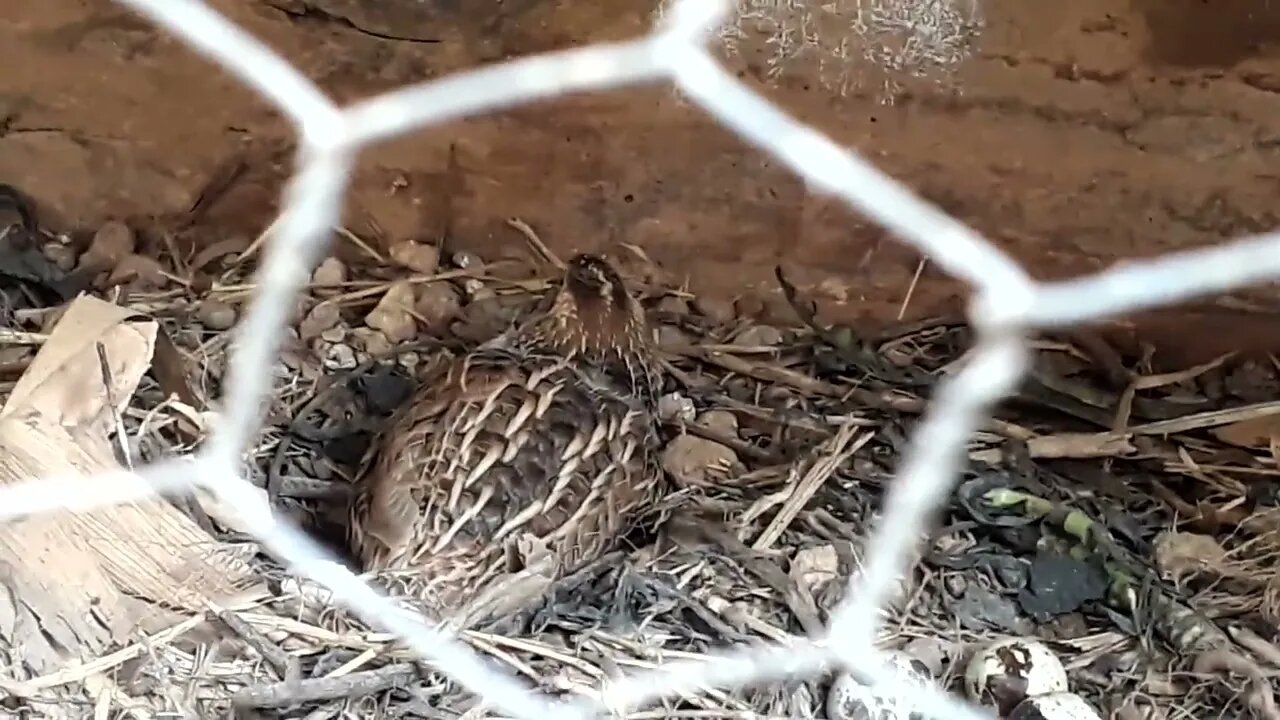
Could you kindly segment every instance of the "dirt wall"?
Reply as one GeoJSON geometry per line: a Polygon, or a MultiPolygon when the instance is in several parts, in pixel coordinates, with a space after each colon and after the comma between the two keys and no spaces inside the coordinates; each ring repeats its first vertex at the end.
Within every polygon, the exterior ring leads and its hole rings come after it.
{"type": "MultiPolygon", "coordinates": [[[[1012,0],[843,0],[814,9],[780,0],[744,0],[745,17],[717,42],[727,63],[788,110],[828,132],[985,233],[1043,277],[1060,277],[1277,226],[1280,157],[1280,6],[1242,0],[1077,0],[1067,3],[1012,0]]],[[[808,195],[802,182],[742,143],[662,86],[567,98],[432,129],[373,148],[364,155],[347,207],[346,224],[383,242],[449,233],[456,245],[498,254],[523,251],[506,218],[525,219],[557,252],[639,245],[659,261],[686,272],[695,290],[778,300],[771,268],[781,261],[835,318],[876,323],[896,318],[920,259],[844,208],[808,195]]],[[[90,227],[105,219],[182,212],[227,167],[241,161],[246,169],[207,215],[223,233],[257,234],[269,220],[289,158],[287,129],[271,109],[206,61],[109,0],[6,0],[0,11],[0,178],[32,193],[55,227],[90,227]]],[[[335,97],[349,99],[503,58],[642,33],[653,20],[656,0],[614,0],[608,3],[309,0],[216,0],[211,4],[281,52],[335,97]]],[[[1227,348],[1280,349],[1272,290],[1249,292],[1250,304],[1218,302],[1142,319],[1141,330],[1166,347],[1199,357],[1227,348]]],[[[906,310],[907,318],[955,311],[964,289],[927,266],[906,310]]]]}

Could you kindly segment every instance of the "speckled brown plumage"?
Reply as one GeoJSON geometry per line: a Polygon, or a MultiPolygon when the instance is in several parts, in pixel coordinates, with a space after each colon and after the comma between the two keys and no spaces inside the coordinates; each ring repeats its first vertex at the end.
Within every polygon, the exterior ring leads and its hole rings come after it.
{"type": "Polygon", "coordinates": [[[358,479],[351,511],[350,543],[367,571],[405,571],[413,575],[421,604],[438,617],[447,616],[472,599],[483,586],[511,569],[508,548],[525,534],[533,534],[553,554],[562,573],[602,555],[658,497],[662,476],[656,456],[657,423],[654,412],[659,379],[642,311],[615,270],[598,256],[580,255],[571,260],[550,309],[524,325],[447,364],[428,377],[374,445],[367,473],[358,479]]]}

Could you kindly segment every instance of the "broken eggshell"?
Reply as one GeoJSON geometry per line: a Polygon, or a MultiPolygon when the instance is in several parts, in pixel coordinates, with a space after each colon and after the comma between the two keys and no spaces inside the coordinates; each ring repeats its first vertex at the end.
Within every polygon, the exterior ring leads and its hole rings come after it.
{"type": "MultiPolygon", "coordinates": [[[[840,673],[829,689],[826,700],[826,713],[829,720],[920,720],[925,716],[914,709],[915,695],[891,694],[861,683],[848,673],[840,673]]],[[[905,653],[893,651],[886,654],[886,661],[890,667],[912,685],[922,689],[928,686],[930,676],[926,665],[905,653]]]]}
{"type": "Polygon", "coordinates": [[[1062,663],[1046,645],[1034,639],[1022,637],[1008,637],[991,642],[979,648],[970,659],[965,672],[965,690],[971,700],[984,706],[996,708],[1001,717],[1005,717],[1026,698],[1068,692],[1068,680],[1062,663]]]}
{"type": "Polygon", "coordinates": [[[1085,700],[1078,695],[1068,692],[1050,694],[1030,697],[1018,704],[1008,716],[1008,720],[1101,720],[1101,715],[1085,700]]]}

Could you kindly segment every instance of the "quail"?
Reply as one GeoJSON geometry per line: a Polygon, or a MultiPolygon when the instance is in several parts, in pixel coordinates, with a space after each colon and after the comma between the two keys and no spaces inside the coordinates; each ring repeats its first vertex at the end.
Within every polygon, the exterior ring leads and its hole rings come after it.
{"type": "Polygon", "coordinates": [[[374,441],[352,495],[348,541],[364,571],[406,577],[420,608],[440,622],[462,611],[480,592],[520,567],[515,547],[535,547],[552,561],[554,578],[605,555],[658,502],[664,482],[657,451],[657,400],[661,377],[645,315],[615,268],[600,256],[581,254],[570,259],[549,307],[519,326],[433,369],[374,441]]]}

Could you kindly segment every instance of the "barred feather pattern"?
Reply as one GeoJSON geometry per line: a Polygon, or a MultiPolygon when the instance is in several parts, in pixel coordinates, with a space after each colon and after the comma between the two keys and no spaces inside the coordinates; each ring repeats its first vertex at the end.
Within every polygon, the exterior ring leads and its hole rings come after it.
{"type": "MultiPolygon", "coordinates": [[[[423,383],[375,444],[368,471],[358,482],[351,511],[350,544],[367,571],[411,571],[420,604],[438,617],[447,616],[512,568],[509,549],[518,538],[531,534],[553,554],[561,571],[567,572],[605,553],[662,494],[663,476],[657,457],[656,373],[638,303],[611,292],[624,289],[616,275],[609,275],[605,288],[573,286],[573,266],[548,314],[448,364],[423,383]]],[[[602,262],[586,256],[573,260],[578,265],[602,262]]]]}

